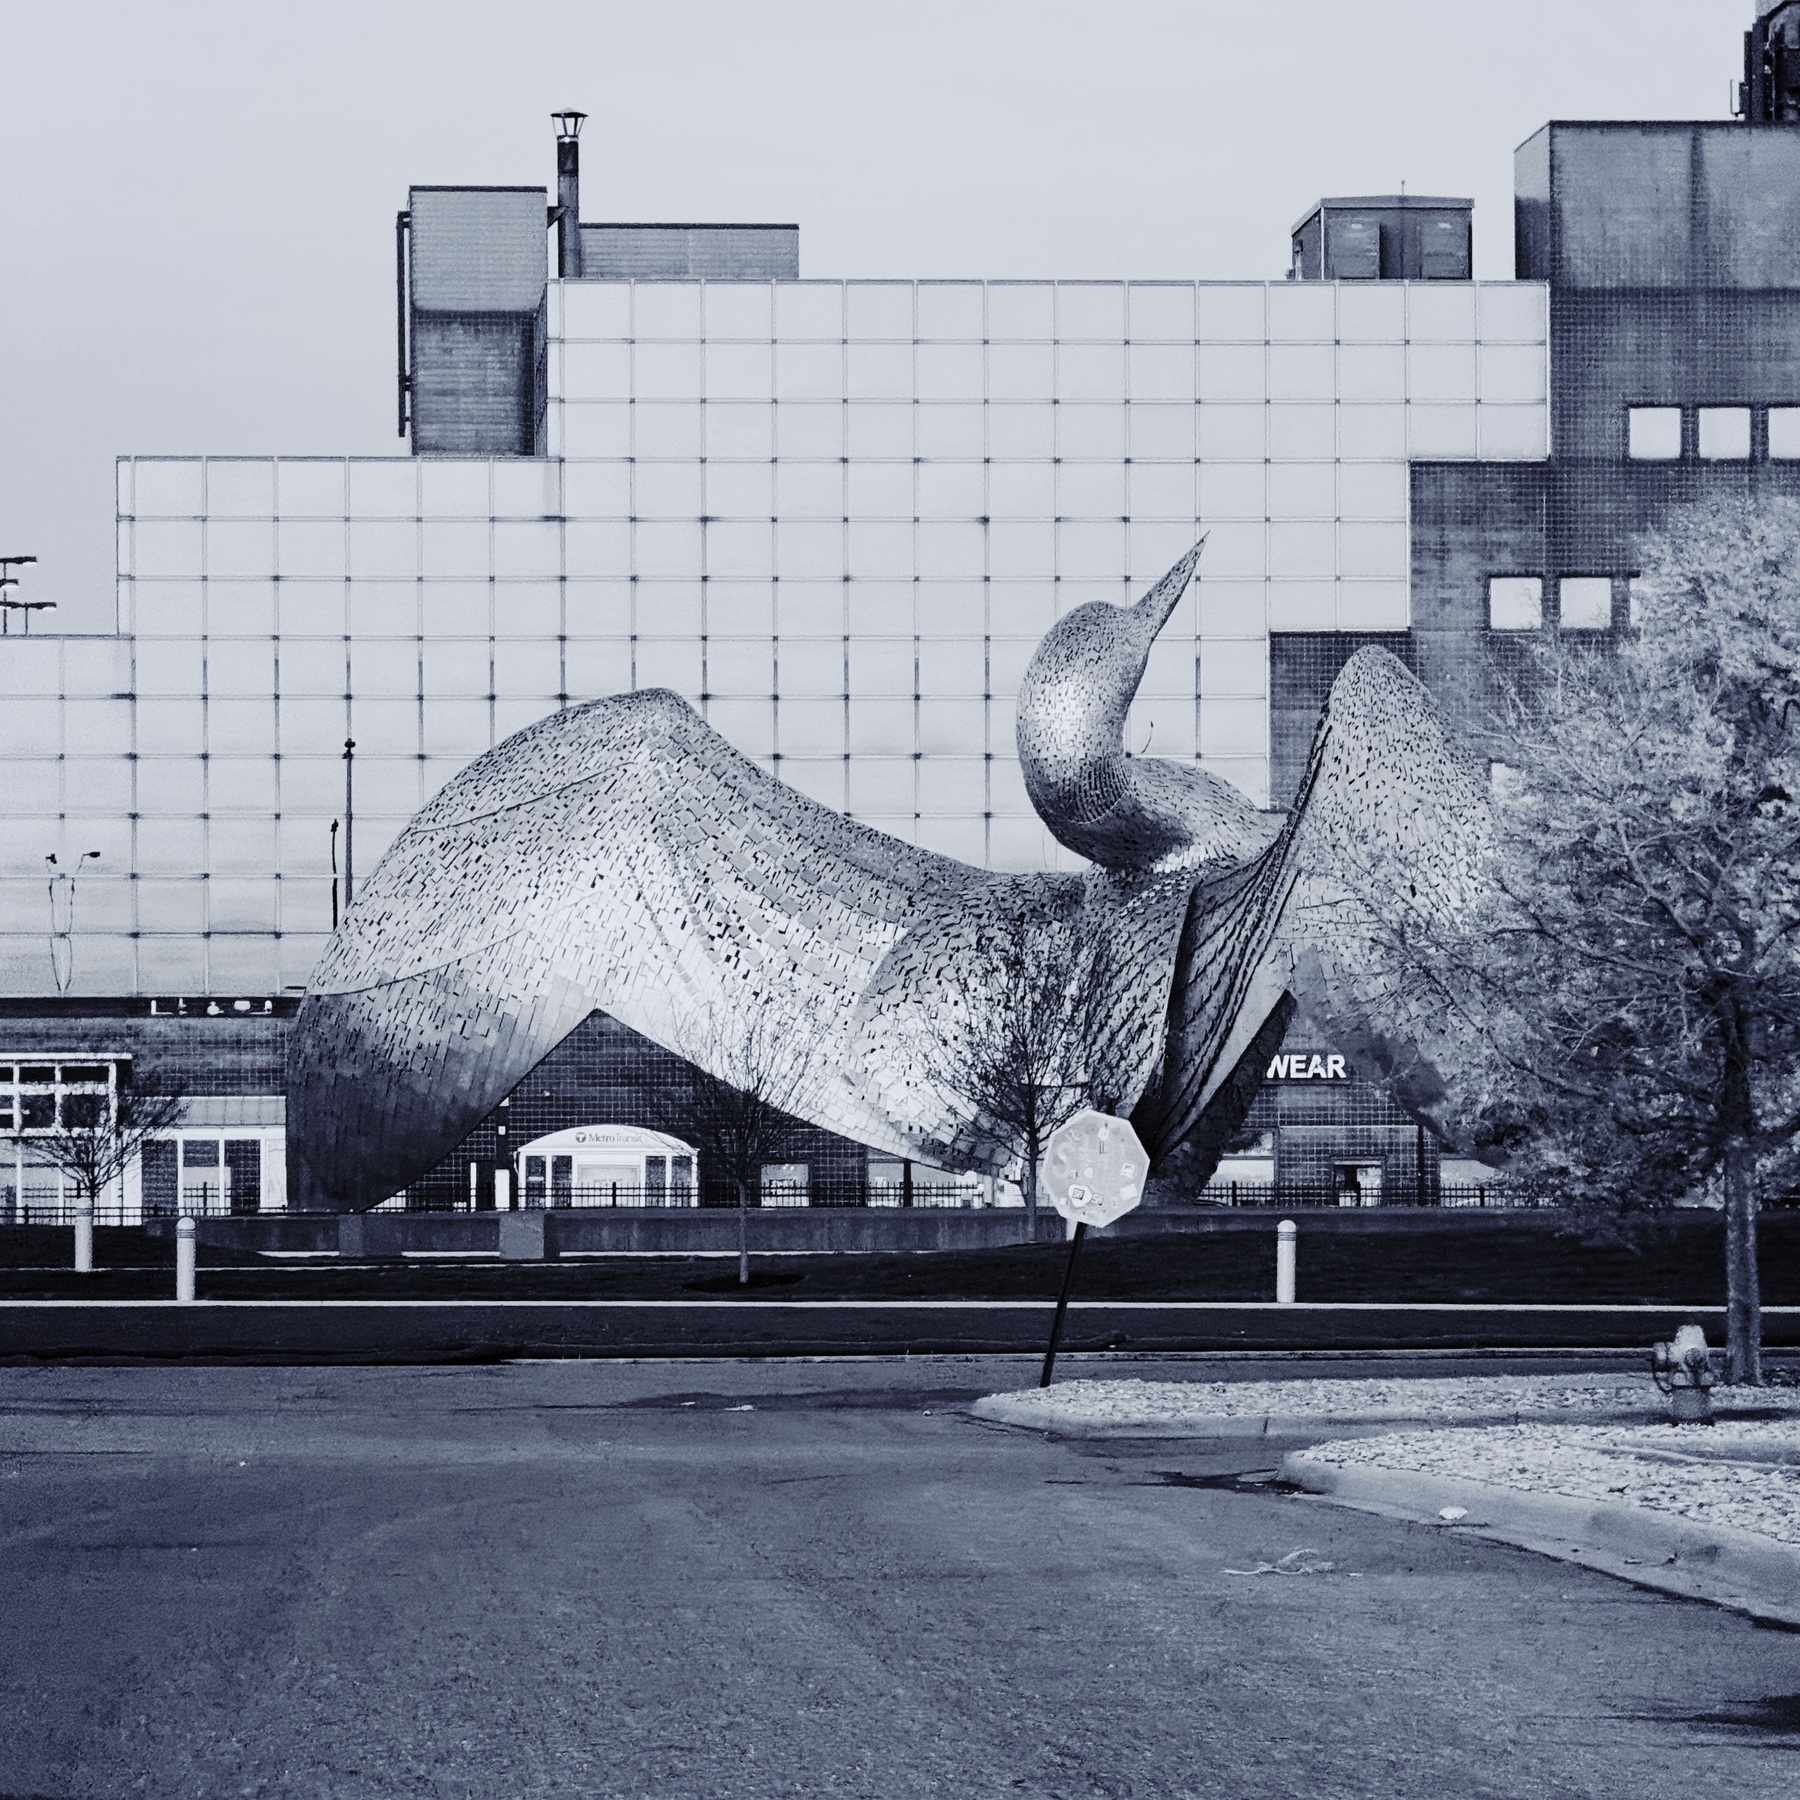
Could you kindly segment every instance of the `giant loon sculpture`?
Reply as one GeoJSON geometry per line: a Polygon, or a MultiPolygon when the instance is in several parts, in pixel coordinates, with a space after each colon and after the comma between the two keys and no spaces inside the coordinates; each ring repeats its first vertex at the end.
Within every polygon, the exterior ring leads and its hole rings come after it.
{"type": "Polygon", "coordinates": [[[1414,675],[1384,650],[1358,651],[1333,684],[1298,795],[1286,817],[1261,812],[1225,781],[1191,764],[1126,754],[1123,727],[1151,648],[1194,573],[1199,544],[1135,605],[1084,604],[1056,623],[1035,652],[1020,690],[1016,739],[1028,794],[1049,831],[1090,863],[1084,874],[1000,875],[910,846],[808,799],[734,750],[673,692],[648,689],[551,714],[477,758],[416,815],[363,886],[316,969],[289,1051],[289,1157],[297,1205],[341,1209],[371,1206],[430,1169],[597,1008],[711,1073],[740,1083],[747,1040],[784,1047],[783,1105],[801,1118],[883,1151],[943,1167],[1016,1172],[1020,1150],[959,1088],[944,1041],[968,1015],[969,975],[1007,919],[1084,946],[1100,1003],[1085,1063],[1095,1104],[1131,1118],[1153,1159],[1153,1178],[1197,1185],[1237,1128],[1297,1004],[1389,1079],[1404,1105],[1446,1132],[1445,1023],[1395,985],[1382,947],[1407,921],[1453,913],[1470,900],[1487,822],[1485,790],[1414,675]]]}

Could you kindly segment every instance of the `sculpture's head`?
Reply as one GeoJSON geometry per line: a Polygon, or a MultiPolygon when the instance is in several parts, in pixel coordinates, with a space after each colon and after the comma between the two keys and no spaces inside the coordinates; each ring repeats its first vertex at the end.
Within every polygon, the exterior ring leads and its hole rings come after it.
{"type": "Polygon", "coordinates": [[[1031,658],[1020,689],[1016,743],[1028,793],[1039,816],[1061,843],[1107,868],[1150,868],[1197,863],[1215,854],[1250,855],[1267,843],[1271,828],[1235,788],[1189,763],[1132,758],[1123,743],[1126,719],[1154,643],[1189,583],[1204,545],[1204,537],[1136,604],[1125,608],[1097,601],[1077,608],[1053,626],[1031,658]]]}

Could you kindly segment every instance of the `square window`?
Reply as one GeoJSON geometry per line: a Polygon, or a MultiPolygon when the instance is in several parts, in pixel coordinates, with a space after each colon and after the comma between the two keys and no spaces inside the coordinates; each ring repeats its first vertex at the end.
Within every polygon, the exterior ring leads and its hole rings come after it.
{"type": "Polygon", "coordinates": [[[1633,460],[1677,460],[1681,454],[1681,410],[1677,407],[1633,407],[1628,410],[1628,455],[1633,460]]]}
{"type": "Polygon", "coordinates": [[[922,281],[918,286],[918,336],[925,338],[981,338],[981,283],[977,281],[922,281]]]}
{"type": "Polygon", "coordinates": [[[1711,460],[1748,460],[1751,446],[1751,414],[1749,408],[1702,408],[1699,412],[1698,448],[1701,458],[1711,460]]]}
{"type": "Polygon", "coordinates": [[[872,343],[852,342],[848,347],[848,391],[851,397],[862,399],[910,399],[913,391],[913,354],[911,343],[872,343]]]}
{"type": "MultiPolygon", "coordinates": [[[[854,281],[847,286],[845,296],[848,313],[847,335],[854,339],[896,339],[909,341],[914,337],[913,318],[914,293],[911,283],[854,281]]],[[[980,336],[979,329],[971,335],[980,336]]]]}
{"type": "Polygon", "coordinates": [[[913,514],[913,469],[911,463],[859,461],[851,462],[848,471],[848,512],[852,517],[900,519],[910,519],[913,514]]]}
{"type": "Polygon", "coordinates": [[[684,281],[665,283],[639,282],[634,290],[634,330],[639,338],[685,339],[699,337],[701,330],[700,292],[698,286],[684,281]]]}
{"type": "Polygon", "coordinates": [[[213,459],[206,466],[206,510],[213,517],[268,517],[275,512],[274,462],[260,459],[213,459]]]}
{"type": "MultiPolygon", "coordinates": [[[[702,454],[702,407],[696,403],[643,401],[629,408],[635,418],[635,451],[639,456],[689,458],[702,454]]],[[[591,454],[611,454],[610,449],[594,448],[591,454]]]]}
{"type": "Polygon", "coordinates": [[[707,337],[768,338],[772,328],[772,292],[766,285],[733,282],[709,284],[703,291],[704,326],[707,337]]]}
{"type": "Polygon", "coordinates": [[[1489,626],[1496,630],[1535,630],[1542,626],[1542,579],[1535,576],[1490,577],[1488,588],[1489,626]]]}
{"type": "Polygon", "coordinates": [[[911,754],[915,745],[914,708],[911,698],[892,698],[855,697],[848,710],[846,746],[853,758],[863,756],[905,756],[911,754]]]}
{"type": "Polygon", "coordinates": [[[562,378],[559,391],[565,400],[612,400],[631,394],[631,347],[622,343],[571,343],[562,350],[562,378]]]}
{"type": "Polygon", "coordinates": [[[1124,339],[1124,284],[1108,282],[1064,282],[1057,285],[1057,334],[1063,339],[1124,339]]]}
{"type": "Polygon", "coordinates": [[[844,587],[841,581],[819,582],[787,579],[780,582],[778,600],[780,629],[783,637],[841,638],[844,627],[844,587]]]}
{"type": "Polygon", "coordinates": [[[1250,284],[1202,284],[1198,290],[1198,334],[1203,339],[1243,341],[1264,339],[1265,333],[1265,286],[1260,283],[1250,284]]]}
{"type": "MultiPolygon", "coordinates": [[[[562,527],[556,523],[531,521],[498,522],[492,527],[494,572],[500,580],[554,580],[561,574],[562,548],[562,527]]],[[[457,575],[476,574],[478,570],[459,567],[444,573],[457,575]]]]}
{"type": "Polygon", "coordinates": [[[773,426],[774,410],[771,406],[753,403],[720,404],[714,400],[704,407],[706,454],[710,457],[769,458],[773,453],[773,426]]]}
{"type": "Polygon", "coordinates": [[[966,343],[957,344],[927,343],[919,346],[917,353],[917,393],[920,398],[929,401],[978,401],[984,397],[984,368],[982,347],[978,344],[966,343]]]}
{"type": "Polygon", "coordinates": [[[847,528],[846,568],[852,576],[864,583],[909,579],[914,570],[913,529],[910,521],[876,522],[856,519],[847,528]]]}
{"type": "MultiPolygon", "coordinates": [[[[842,755],[844,740],[844,706],[841,698],[794,698],[783,696],[777,708],[777,726],[783,758],[833,756],[842,755]]],[[[842,786],[841,768],[837,778],[839,793],[842,786]]],[[[794,779],[794,771],[784,770],[789,779],[794,779]]]]}
{"type": "Polygon", "coordinates": [[[631,290],[623,284],[594,285],[564,285],[551,290],[562,306],[562,334],[570,338],[593,337],[625,337],[630,335],[629,315],[631,290]]]}
{"type": "Polygon", "coordinates": [[[916,407],[916,451],[921,457],[979,459],[986,453],[984,438],[984,406],[954,402],[935,402],[916,407]]]}
{"type": "MultiPolygon", "coordinates": [[[[490,511],[490,464],[484,461],[433,459],[421,462],[422,510],[426,516],[486,520],[490,511]]],[[[286,497],[287,477],[283,470],[284,502],[286,497]]]]}
{"type": "Polygon", "coordinates": [[[845,407],[848,450],[852,458],[887,457],[910,459],[913,453],[913,408],[911,404],[860,401],[845,407]]]}
{"type": "Polygon", "coordinates": [[[706,683],[711,694],[742,698],[769,697],[775,690],[772,641],[767,637],[729,638],[711,637],[706,652],[706,683]]]}
{"type": "Polygon", "coordinates": [[[985,509],[985,469],[982,463],[937,461],[920,465],[918,472],[918,500],[920,516],[928,518],[967,518],[981,515],[985,509]]]}
{"type": "Polygon", "coordinates": [[[1199,356],[1198,393],[1202,401],[1260,401],[1265,397],[1266,368],[1264,347],[1260,344],[1248,345],[1207,343],[1201,346],[1199,356]]]}
{"type": "Polygon", "coordinates": [[[1054,287],[1045,283],[999,282],[988,288],[988,335],[995,340],[1048,340],[1054,336],[1054,287]]]}
{"type": "MultiPolygon", "coordinates": [[[[696,343],[668,342],[639,342],[634,349],[636,386],[633,391],[641,398],[676,400],[697,399],[703,392],[700,345],[696,343]]],[[[604,389],[595,384],[601,397],[611,397],[604,389]]],[[[760,397],[753,393],[742,397],[760,397]]]]}
{"type": "Polygon", "coordinates": [[[1049,458],[1054,452],[1054,408],[1049,404],[996,404],[988,406],[989,452],[994,458],[1049,458]]]}
{"type": "Polygon", "coordinates": [[[197,459],[139,459],[136,463],[136,509],[139,516],[194,517],[205,511],[202,496],[202,463],[197,459]]]}
{"type": "MultiPolygon", "coordinates": [[[[1290,457],[1331,459],[1336,455],[1335,433],[1336,421],[1334,407],[1288,404],[1269,408],[1270,454],[1277,459],[1290,457]]],[[[1470,408],[1470,438],[1473,439],[1473,408],[1470,408]]]]}
{"type": "Polygon", "coordinates": [[[359,518],[413,517],[417,515],[418,463],[410,459],[386,458],[352,459],[349,465],[351,511],[359,518]]]}
{"type": "Polygon", "coordinates": [[[1608,630],[1612,623],[1612,583],[1609,577],[1563,577],[1559,583],[1559,622],[1564,630],[1608,630]]]}
{"type": "Polygon", "coordinates": [[[857,698],[876,698],[911,697],[915,691],[915,650],[912,638],[889,639],[856,637],[849,642],[849,692],[857,698]]]}
{"type": "Polygon", "coordinates": [[[823,405],[789,401],[777,407],[777,451],[782,458],[828,458],[835,461],[841,455],[844,435],[843,417],[844,409],[841,404],[823,405]]]}
{"type": "Polygon", "coordinates": [[[840,343],[777,343],[775,354],[775,380],[777,399],[784,401],[814,401],[842,399],[844,392],[844,355],[840,343]]]}
{"type": "Polygon", "coordinates": [[[1132,284],[1128,289],[1129,333],[1134,341],[1153,339],[1192,340],[1195,334],[1195,290],[1192,284],[1184,282],[1132,284]]]}
{"type": "Polygon", "coordinates": [[[704,391],[709,400],[723,399],[768,402],[772,397],[773,364],[768,344],[729,344],[709,343],[705,348],[706,385],[704,391]]]}
{"type": "Polygon", "coordinates": [[[1125,452],[1126,408],[1121,404],[1090,403],[1080,404],[1065,403],[1056,408],[1057,450],[1063,457],[1102,460],[1122,460],[1125,452]]]}
{"type": "Polygon", "coordinates": [[[1768,416],[1768,453],[1771,459],[1786,460],[1800,459],[1800,407],[1776,407],[1770,409],[1768,416]]]}
{"type": "Polygon", "coordinates": [[[839,339],[843,336],[845,288],[841,282],[795,282],[781,282],[775,289],[777,334],[787,338],[839,339]]]}
{"type": "Polygon", "coordinates": [[[634,407],[622,402],[563,405],[563,451],[570,456],[624,457],[632,453],[631,424],[634,407]]]}
{"type": "Polygon", "coordinates": [[[995,343],[988,348],[988,399],[1003,401],[1047,400],[1055,394],[1055,358],[1053,347],[1046,343],[995,343]]]}

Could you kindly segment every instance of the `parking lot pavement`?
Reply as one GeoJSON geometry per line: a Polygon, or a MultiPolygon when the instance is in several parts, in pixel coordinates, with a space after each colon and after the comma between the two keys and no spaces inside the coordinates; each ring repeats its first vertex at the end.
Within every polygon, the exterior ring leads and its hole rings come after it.
{"type": "Polygon", "coordinates": [[[1025,1378],[1019,1361],[932,1359],[847,1363],[512,1364],[472,1369],[0,1369],[0,1496],[8,1602],[0,1611],[0,1794],[48,1796],[654,1796],[1052,1796],[1603,1797],[1789,1793],[1800,1739],[1800,1638],[1499,1546],[1320,1505],[1267,1483],[1285,1443],[1065,1444],[969,1419],[968,1399],[1025,1378]]]}

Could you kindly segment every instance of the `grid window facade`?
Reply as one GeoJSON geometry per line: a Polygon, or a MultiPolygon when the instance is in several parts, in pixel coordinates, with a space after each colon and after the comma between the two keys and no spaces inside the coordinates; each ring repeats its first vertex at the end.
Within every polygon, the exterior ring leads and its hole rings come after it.
{"type": "Polygon", "coordinates": [[[78,878],[74,992],[272,992],[304,982],[330,928],[334,851],[342,866],[346,739],[355,741],[355,865],[365,875],[416,808],[472,757],[549,710],[631,688],[672,687],[738,747],[805,792],[909,841],[1000,869],[1069,865],[1029,808],[1013,749],[1018,678],[1043,631],[1076,604],[1131,599],[1207,530],[1200,578],[1159,642],[1129,724],[1131,749],[1205,763],[1262,803],[1270,799],[1269,633],[1399,634],[1409,625],[1408,458],[1543,459],[1547,450],[1547,291],[1538,284],[636,282],[550,285],[546,458],[126,459],[119,467],[119,628],[114,640],[6,640],[0,662],[14,830],[0,835],[0,985],[48,992],[43,855],[101,851],[78,878]]]}

